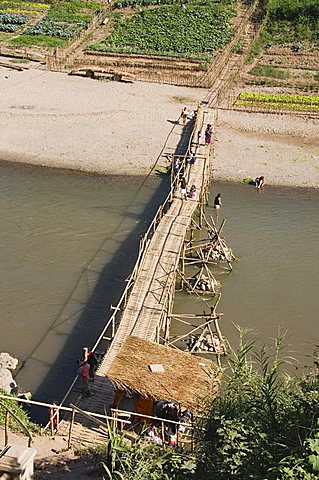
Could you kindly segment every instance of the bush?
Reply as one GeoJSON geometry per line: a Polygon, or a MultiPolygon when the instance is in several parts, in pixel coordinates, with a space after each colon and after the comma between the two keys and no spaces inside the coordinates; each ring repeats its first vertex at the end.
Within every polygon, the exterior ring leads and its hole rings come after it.
{"type": "Polygon", "coordinates": [[[318,478],[319,466],[319,377],[317,372],[301,378],[292,378],[280,371],[284,364],[280,359],[283,337],[276,339],[274,355],[265,347],[259,352],[253,352],[253,343],[248,343],[242,333],[239,351],[232,353],[229,362],[229,371],[226,371],[221,394],[210,402],[209,419],[204,428],[204,438],[200,439],[200,447],[198,451],[198,472],[200,478],[214,480],[262,480],[314,480],[318,478]]]}

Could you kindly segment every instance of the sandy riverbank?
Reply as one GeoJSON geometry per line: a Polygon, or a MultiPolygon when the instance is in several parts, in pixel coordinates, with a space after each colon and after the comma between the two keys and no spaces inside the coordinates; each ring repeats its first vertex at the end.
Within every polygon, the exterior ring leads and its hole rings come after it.
{"type": "MultiPolygon", "coordinates": [[[[21,72],[0,68],[0,126],[1,130],[0,159],[5,160],[109,174],[145,175],[156,162],[170,133],[170,144],[178,144],[181,128],[171,133],[173,125],[184,105],[192,108],[205,97],[205,90],[137,82],[133,84],[98,81],[35,69],[31,69],[21,72]]],[[[318,121],[284,116],[254,114],[220,111],[216,133],[216,158],[214,166],[216,179],[240,181],[245,177],[253,177],[263,174],[269,184],[319,187],[319,166],[318,121]]]]}
{"type": "MultiPolygon", "coordinates": [[[[205,94],[205,90],[184,88],[146,83],[129,83],[105,82],[33,69],[18,72],[2,68],[0,72],[0,126],[1,130],[0,159],[108,174],[145,175],[155,163],[183,107],[195,108],[205,94]]],[[[177,126],[171,139],[175,146],[179,141],[182,128],[177,126]]]]}
{"type": "Polygon", "coordinates": [[[218,125],[216,131],[216,159],[214,165],[214,172],[215,178],[226,180],[242,181],[246,177],[254,177],[261,175],[265,175],[267,184],[306,187],[319,187],[319,120],[287,115],[255,114],[240,112],[233,112],[220,110],[218,118],[218,125]]]}

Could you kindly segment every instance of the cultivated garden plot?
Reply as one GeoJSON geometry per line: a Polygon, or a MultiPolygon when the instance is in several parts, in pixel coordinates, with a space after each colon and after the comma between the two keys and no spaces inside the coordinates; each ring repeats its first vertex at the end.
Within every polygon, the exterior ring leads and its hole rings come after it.
{"type": "Polygon", "coordinates": [[[235,107],[242,107],[246,109],[253,108],[251,109],[282,110],[313,112],[319,113],[319,96],[301,95],[277,94],[247,93],[241,93],[238,97],[235,103],[235,107]]]}
{"type": "Polygon", "coordinates": [[[236,13],[233,3],[226,5],[219,5],[208,1],[204,3],[196,0],[192,0],[185,4],[177,3],[173,0],[165,0],[162,6],[162,1],[146,0],[117,0],[113,5],[113,11],[111,17],[110,34],[101,42],[89,45],[89,50],[98,52],[115,53],[138,54],[176,57],[210,61],[214,52],[229,42],[233,34],[231,19],[236,13]]]}
{"type": "Polygon", "coordinates": [[[253,46],[252,52],[255,56],[253,64],[242,78],[247,85],[257,85],[278,88],[279,92],[297,91],[310,93],[319,91],[319,57],[318,53],[319,41],[319,5],[318,0],[305,0],[301,2],[296,0],[268,0],[266,8],[267,14],[267,19],[260,36],[253,46]]]}
{"type": "Polygon", "coordinates": [[[20,0],[0,0],[0,32],[12,33],[15,35],[9,36],[0,36],[0,40],[5,41],[18,46],[28,46],[39,45],[45,47],[61,46],[71,40],[89,26],[101,7],[101,3],[99,2],[80,0],[63,0],[55,2],[44,1],[40,3],[20,0]]]}

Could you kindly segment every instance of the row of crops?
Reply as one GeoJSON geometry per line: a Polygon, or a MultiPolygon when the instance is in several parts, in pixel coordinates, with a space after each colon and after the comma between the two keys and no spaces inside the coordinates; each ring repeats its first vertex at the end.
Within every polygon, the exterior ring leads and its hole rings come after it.
{"type": "Polygon", "coordinates": [[[30,17],[24,15],[16,14],[12,14],[0,11],[0,31],[11,33],[15,32],[19,29],[20,29],[22,25],[26,24],[29,21],[30,17]]]}
{"type": "Polygon", "coordinates": [[[111,52],[177,56],[190,58],[207,59],[216,50],[222,47],[231,40],[233,32],[230,21],[235,12],[231,9],[215,6],[200,5],[195,3],[185,4],[183,9],[178,5],[167,5],[150,8],[141,8],[125,18],[119,14],[115,15],[113,19],[113,32],[102,43],[89,45],[89,49],[96,51],[111,52]]]}
{"type": "MultiPolygon", "coordinates": [[[[198,59],[204,61],[210,61],[214,51],[222,47],[229,42],[233,34],[231,19],[235,14],[234,0],[186,0],[182,3],[178,0],[114,0],[109,16],[110,34],[103,42],[88,46],[91,50],[107,52],[131,53],[161,55],[165,55],[198,59]],[[125,6],[125,14],[122,13],[125,6]]],[[[0,31],[11,33],[19,31],[11,43],[17,45],[32,45],[55,46],[60,45],[76,36],[88,26],[101,7],[101,3],[89,0],[44,0],[36,3],[31,0],[0,0],[0,12],[3,18],[0,22],[0,31]]]]}
{"type": "Polygon", "coordinates": [[[247,93],[240,93],[235,103],[235,106],[243,107],[262,108],[269,109],[286,110],[309,111],[314,111],[319,112],[319,96],[303,95],[277,94],[269,94],[247,93]]]}

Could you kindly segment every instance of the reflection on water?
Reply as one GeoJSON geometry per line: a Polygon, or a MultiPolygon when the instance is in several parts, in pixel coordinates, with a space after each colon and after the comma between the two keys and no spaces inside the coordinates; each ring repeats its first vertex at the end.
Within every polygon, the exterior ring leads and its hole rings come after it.
{"type": "Polygon", "coordinates": [[[130,272],[137,254],[140,235],[145,232],[156,209],[167,189],[158,178],[152,179],[117,177],[104,177],[62,173],[25,167],[2,165],[0,180],[0,203],[2,226],[0,255],[1,259],[1,324],[0,351],[6,351],[19,358],[21,368],[17,376],[18,385],[33,392],[37,399],[60,399],[76,373],[76,362],[85,344],[92,345],[98,336],[108,317],[110,304],[115,304],[123,289],[125,279],[130,272]]]}
{"type": "MultiPolygon", "coordinates": [[[[319,205],[319,191],[314,189],[304,189],[278,188],[266,185],[262,191],[247,185],[214,182],[211,191],[210,203],[212,204],[215,195],[221,191],[223,204],[217,220],[219,224],[226,218],[223,234],[238,259],[233,265],[234,271],[228,274],[227,270],[212,268],[221,284],[222,297],[217,311],[225,313],[220,322],[223,335],[230,341],[232,345],[236,345],[237,335],[235,324],[256,330],[258,341],[262,342],[277,335],[278,331],[288,330],[287,344],[296,352],[303,365],[312,363],[304,356],[313,352],[315,344],[319,344],[318,331],[318,316],[319,306],[318,283],[319,251],[319,224],[317,220],[319,205]]],[[[184,293],[177,295],[175,310],[181,312],[191,311],[202,312],[205,307],[201,301],[184,293]]],[[[216,212],[212,209],[208,209],[207,214],[216,217],[216,212]]]]}

